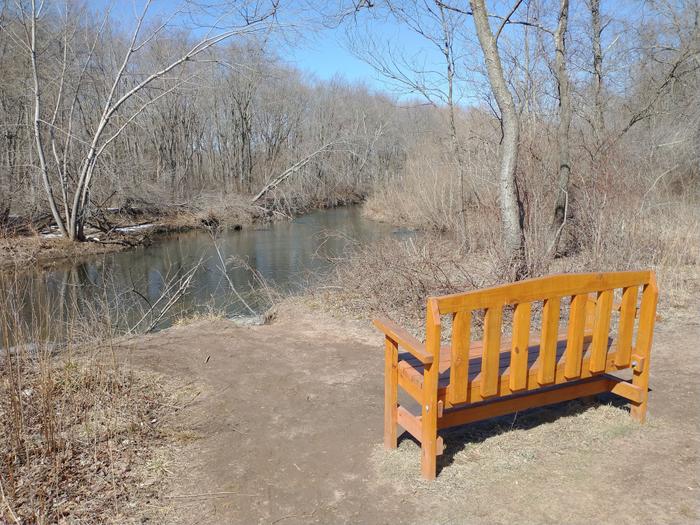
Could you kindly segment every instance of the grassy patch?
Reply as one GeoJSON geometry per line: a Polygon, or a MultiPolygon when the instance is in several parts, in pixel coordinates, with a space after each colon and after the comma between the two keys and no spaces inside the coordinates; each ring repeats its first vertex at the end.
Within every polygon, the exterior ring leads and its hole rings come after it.
{"type": "Polygon", "coordinates": [[[605,454],[615,446],[616,440],[623,439],[640,428],[623,408],[605,404],[588,406],[582,402],[571,403],[533,410],[520,414],[506,416],[450,430],[444,434],[446,450],[438,459],[439,474],[436,481],[429,482],[420,478],[420,445],[405,436],[396,450],[387,451],[380,444],[373,452],[372,461],[381,481],[395,486],[398,491],[416,491],[439,494],[447,498],[463,495],[485,484],[493,484],[506,479],[528,479],[535,467],[561,469],[561,464],[575,463],[598,454],[605,454]]]}
{"type": "Polygon", "coordinates": [[[69,360],[50,364],[43,360],[20,360],[15,356],[3,362],[3,375],[0,381],[0,444],[0,473],[3,489],[3,503],[0,515],[6,522],[53,523],[61,520],[95,522],[118,521],[127,508],[134,508],[136,501],[147,501],[158,493],[160,480],[168,470],[162,451],[156,452],[167,443],[161,428],[162,421],[178,407],[173,386],[160,377],[107,364],[94,360],[69,360]]]}

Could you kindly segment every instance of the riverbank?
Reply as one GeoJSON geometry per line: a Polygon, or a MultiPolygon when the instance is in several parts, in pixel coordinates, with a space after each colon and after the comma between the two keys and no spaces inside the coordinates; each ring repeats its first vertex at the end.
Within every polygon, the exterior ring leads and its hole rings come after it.
{"type": "MultiPolygon", "coordinates": [[[[297,302],[281,309],[277,320],[269,326],[240,327],[227,320],[207,320],[115,343],[119,363],[137,376],[144,374],[160,384],[184,385],[188,394],[177,401],[157,401],[173,405],[171,413],[152,423],[166,439],[152,442],[148,452],[150,481],[141,487],[135,478],[116,478],[129,486],[128,496],[116,505],[105,504],[104,521],[138,522],[147,519],[162,523],[441,523],[453,520],[504,523],[525,519],[526,523],[586,522],[645,523],[694,523],[700,516],[697,497],[700,481],[695,467],[700,459],[700,384],[692,379],[700,373],[698,324],[659,323],[655,337],[648,424],[641,427],[631,422],[627,409],[602,398],[592,403],[574,402],[471,425],[445,436],[447,451],[441,458],[439,478],[431,483],[419,479],[419,447],[404,435],[396,452],[385,452],[382,447],[383,358],[381,337],[367,322],[344,319],[297,302]]],[[[109,490],[109,482],[98,490],[109,490]]]]}
{"type": "Polygon", "coordinates": [[[5,228],[5,234],[0,237],[0,270],[31,267],[44,268],[97,255],[124,251],[139,246],[146,246],[172,234],[193,231],[219,232],[260,226],[281,221],[288,221],[313,211],[357,204],[363,200],[361,195],[351,195],[346,198],[327,202],[299,204],[290,209],[282,209],[272,201],[251,205],[249,197],[236,194],[217,198],[210,196],[188,204],[160,205],[130,201],[120,208],[108,208],[100,211],[98,219],[94,220],[85,230],[86,242],[76,243],[63,238],[54,226],[44,223],[33,225],[29,219],[15,218],[12,228],[5,228]]]}
{"type": "Polygon", "coordinates": [[[255,224],[272,220],[266,213],[251,206],[237,195],[228,201],[209,199],[206,205],[199,203],[175,205],[157,205],[129,200],[121,208],[108,208],[101,210],[94,220],[90,221],[85,231],[86,241],[78,244],[62,237],[54,225],[47,224],[36,227],[26,221],[16,221],[20,226],[10,229],[6,235],[0,239],[0,269],[33,266],[45,268],[56,264],[101,254],[118,252],[149,244],[160,238],[174,233],[197,230],[240,229],[255,224]]]}

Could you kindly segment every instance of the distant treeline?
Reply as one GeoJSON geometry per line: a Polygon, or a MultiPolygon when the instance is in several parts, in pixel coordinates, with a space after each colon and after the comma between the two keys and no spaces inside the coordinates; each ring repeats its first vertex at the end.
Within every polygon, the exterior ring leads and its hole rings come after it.
{"type": "Polygon", "coordinates": [[[489,237],[513,237],[508,254],[527,257],[528,250],[555,251],[589,241],[574,233],[610,207],[638,209],[656,195],[697,196],[700,132],[698,4],[691,2],[613,3],[533,0],[508,6],[469,2],[471,10],[442,1],[341,2],[332,21],[347,25],[351,48],[405,95],[397,98],[341,79],[320,82],[287,65],[274,50],[280,28],[276,21],[284,2],[243,2],[226,18],[222,16],[208,31],[183,29],[184,12],[170,18],[149,14],[149,2],[131,26],[109,13],[92,11],[78,3],[46,2],[41,11],[33,2],[3,2],[0,20],[0,221],[12,215],[51,214],[70,238],[82,238],[82,225],[96,209],[140,200],[160,204],[178,204],[207,195],[244,194],[289,210],[368,198],[372,214],[457,234],[465,247],[479,246],[489,237]],[[405,26],[438,51],[436,61],[423,62],[401,55],[400,45],[382,49],[382,34],[372,33],[372,20],[379,18],[405,26]],[[498,56],[498,68],[486,68],[498,56]]]}

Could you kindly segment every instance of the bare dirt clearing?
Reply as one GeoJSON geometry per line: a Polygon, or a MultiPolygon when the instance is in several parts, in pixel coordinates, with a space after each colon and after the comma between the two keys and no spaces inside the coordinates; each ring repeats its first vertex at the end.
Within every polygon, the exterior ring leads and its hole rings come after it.
{"type": "Polygon", "coordinates": [[[418,447],[405,436],[398,450],[389,453],[382,450],[382,339],[364,323],[331,319],[319,312],[300,307],[268,326],[238,327],[227,321],[208,321],[177,327],[129,343],[129,358],[136,366],[191,382],[194,394],[168,429],[182,446],[163,460],[170,474],[162,500],[154,518],[171,523],[476,523],[589,523],[696,523],[700,516],[700,478],[698,474],[700,401],[700,326],[663,323],[657,325],[651,372],[652,391],[648,423],[641,428],[630,421],[626,409],[612,404],[575,402],[472,425],[445,435],[447,450],[438,465],[438,481],[431,483],[420,480],[418,447]]]}

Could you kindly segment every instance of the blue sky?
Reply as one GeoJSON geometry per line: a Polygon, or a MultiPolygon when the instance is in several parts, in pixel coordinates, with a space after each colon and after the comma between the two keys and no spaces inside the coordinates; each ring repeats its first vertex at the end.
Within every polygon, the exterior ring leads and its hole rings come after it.
{"type": "MultiPolygon", "coordinates": [[[[393,93],[403,100],[413,97],[395,84],[391,84],[368,64],[353,54],[348,48],[346,30],[354,26],[356,20],[348,19],[334,28],[324,27],[321,23],[324,17],[316,11],[327,9],[329,13],[341,0],[325,1],[311,0],[283,0],[281,4],[280,21],[283,26],[299,26],[285,42],[278,42],[270,46],[282,60],[316,78],[326,80],[336,77],[344,78],[352,82],[360,82],[375,90],[393,93]]],[[[358,35],[370,34],[379,46],[388,45],[403,56],[420,63],[423,68],[442,72],[445,66],[438,50],[423,38],[391,17],[383,18],[378,7],[370,12],[364,11],[358,15],[358,35]]],[[[146,0],[88,0],[88,5],[100,10],[111,4],[113,17],[123,22],[126,31],[133,26],[135,13],[140,12],[146,0]]],[[[154,0],[149,15],[150,20],[172,13],[184,0],[154,0]]],[[[473,61],[480,58],[480,53],[466,46],[459,51],[463,54],[458,64],[464,71],[468,61],[473,67],[473,61]]],[[[634,19],[634,9],[639,9],[639,4],[632,2],[624,2],[620,5],[612,4],[623,18],[634,19]]],[[[474,96],[472,88],[460,84],[464,96],[474,96]]],[[[471,20],[464,20],[459,24],[471,34],[471,20]]],[[[220,13],[214,8],[204,20],[212,21],[220,13]]],[[[175,24],[189,25],[186,15],[175,19],[175,24]]],[[[520,31],[519,26],[509,26],[509,31],[520,31]]],[[[214,5],[218,0],[208,0],[205,4],[214,5]]],[[[497,6],[503,7],[503,3],[495,2],[497,6]]],[[[580,4],[576,9],[585,9],[580,4]]],[[[468,102],[458,98],[458,102],[468,102]]]]}
{"type": "Polygon", "coordinates": [[[351,81],[362,81],[375,89],[383,89],[385,84],[379,80],[379,76],[372,67],[356,57],[346,48],[344,41],[344,32],[340,29],[326,29],[319,31],[314,39],[299,44],[288,50],[291,55],[284,57],[285,61],[323,80],[327,80],[339,75],[351,81]]]}
{"type": "MultiPolygon", "coordinates": [[[[291,2],[282,2],[281,24],[292,26],[300,22],[303,27],[296,31],[290,31],[292,41],[278,44],[276,51],[282,60],[316,78],[326,80],[339,76],[353,82],[361,82],[375,90],[396,93],[394,89],[369,65],[354,55],[347,47],[346,28],[354,24],[351,19],[335,28],[323,27],[319,21],[324,17],[317,15],[314,20],[314,14],[308,7],[301,7],[296,13],[294,7],[301,6],[304,0],[295,0],[291,2]]],[[[377,42],[400,47],[403,53],[409,56],[435,54],[419,36],[393,21],[374,18],[371,22],[372,33],[377,42]]],[[[143,8],[145,0],[88,0],[88,5],[100,11],[111,5],[111,15],[123,24],[123,29],[129,32],[133,27],[135,17],[143,8]]],[[[183,4],[182,0],[153,0],[147,19],[154,20],[161,16],[167,16],[183,4]]],[[[330,2],[326,4],[317,4],[330,9],[330,2]]],[[[185,25],[187,25],[186,17],[179,17],[185,25]]],[[[359,19],[366,21],[363,13],[359,19]]],[[[215,4],[217,0],[213,0],[210,4],[215,4]]]]}
{"type": "MultiPolygon", "coordinates": [[[[312,30],[303,29],[304,39],[295,39],[293,44],[285,45],[280,57],[285,61],[322,79],[329,79],[338,74],[350,80],[365,81],[372,85],[377,76],[372,68],[354,56],[346,48],[343,41],[345,33],[343,26],[335,28],[321,28],[317,22],[312,30]]],[[[101,10],[111,5],[111,14],[122,22],[126,30],[133,28],[135,15],[140,14],[146,0],[88,0],[88,5],[101,10]]],[[[170,14],[183,4],[182,0],[154,0],[149,10],[148,20],[170,14]]],[[[284,7],[292,4],[283,2],[281,14],[283,25],[296,23],[297,20],[289,20],[291,10],[287,11],[284,7]]],[[[390,30],[388,24],[383,24],[385,30],[390,30]]],[[[376,88],[384,85],[377,81],[376,88]]]]}

